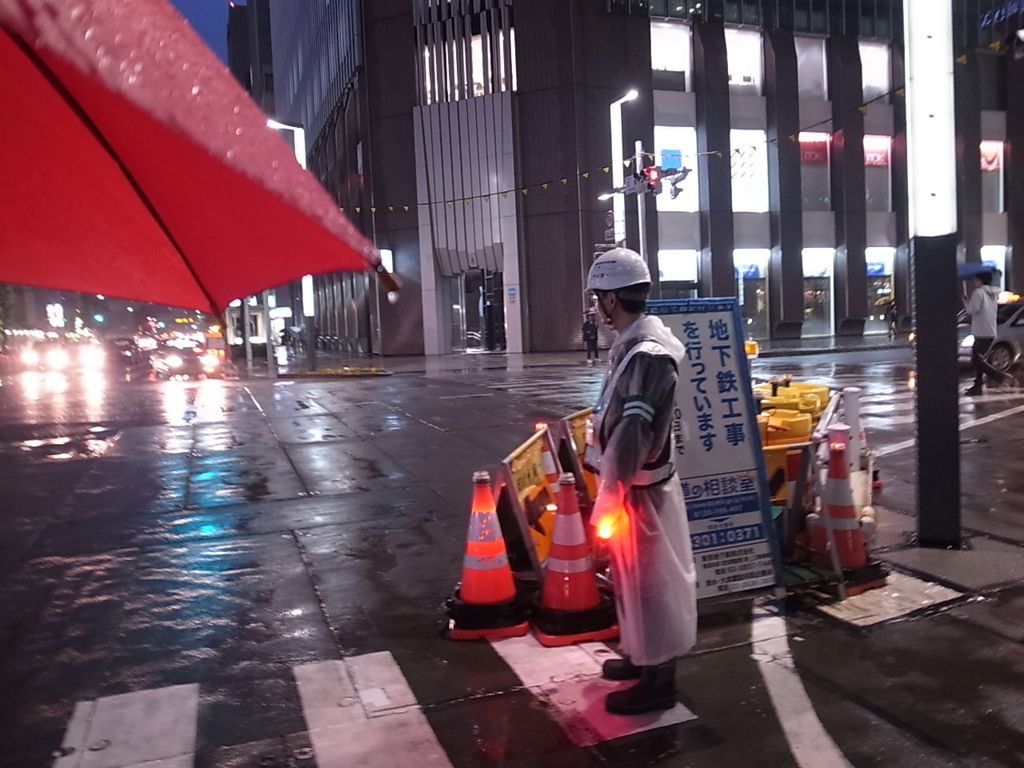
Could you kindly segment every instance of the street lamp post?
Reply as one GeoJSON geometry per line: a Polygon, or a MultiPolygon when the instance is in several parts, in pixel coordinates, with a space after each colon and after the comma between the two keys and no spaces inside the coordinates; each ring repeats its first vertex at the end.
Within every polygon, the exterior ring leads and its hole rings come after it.
{"type": "MultiPolygon", "coordinates": [[[[622,112],[621,108],[623,103],[634,100],[638,97],[638,91],[630,90],[624,96],[610,104],[611,160],[611,169],[613,186],[616,190],[624,185],[624,160],[622,156],[623,144],[622,112]]],[[[625,198],[621,195],[614,195],[613,200],[613,223],[616,243],[621,243],[625,238],[625,198]]]]}
{"type": "MultiPolygon", "coordinates": [[[[302,309],[305,320],[305,333],[308,365],[311,371],[315,371],[317,366],[316,355],[316,337],[314,320],[315,314],[313,280],[311,275],[304,275],[301,281],[302,297],[302,309]]],[[[292,137],[294,151],[299,164],[303,169],[307,169],[305,134],[302,127],[282,123],[273,119],[268,119],[267,125],[275,130],[289,132],[292,137]]]]}

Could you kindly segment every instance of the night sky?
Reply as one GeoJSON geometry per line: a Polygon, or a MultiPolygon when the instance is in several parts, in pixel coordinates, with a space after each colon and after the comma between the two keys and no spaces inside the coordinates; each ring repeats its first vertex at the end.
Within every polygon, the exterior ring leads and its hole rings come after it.
{"type": "MultiPolygon", "coordinates": [[[[229,0],[171,0],[172,3],[191,25],[218,57],[227,65],[227,58],[226,35],[229,0]]],[[[235,1],[242,6],[246,3],[235,1]]]]}

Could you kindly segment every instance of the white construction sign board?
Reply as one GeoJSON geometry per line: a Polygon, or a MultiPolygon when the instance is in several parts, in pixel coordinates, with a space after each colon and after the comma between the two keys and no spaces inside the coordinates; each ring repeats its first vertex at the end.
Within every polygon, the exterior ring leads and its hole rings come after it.
{"type": "Polygon", "coordinates": [[[697,573],[697,598],[772,586],[779,581],[780,565],[775,529],[772,523],[769,494],[747,359],[744,352],[741,320],[736,298],[650,301],[647,312],[658,317],[688,348],[677,384],[674,432],[674,461],[684,492],[697,573]]]}

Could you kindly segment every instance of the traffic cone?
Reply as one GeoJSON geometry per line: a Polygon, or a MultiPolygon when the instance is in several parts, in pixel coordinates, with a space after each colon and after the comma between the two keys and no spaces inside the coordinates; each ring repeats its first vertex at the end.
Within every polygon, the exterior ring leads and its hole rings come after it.
{"type": "Polygon", "coordinates": [[[528,632],[529,598],[518,592],[513,578],[490,484],[490,475],[486,472],[477,472],[473,474],[474,490],[463,570],[462,580],[446,603],[447,614],[449,618],[449,638],[459,640],[523,636],[528,632]]]}
{"type": "Polygon", "coordinates": [[[614,603],[609,595],[599,590],[583,522],[578,506],[574,475],[565,472],[559,479],[559,505],[553,529],[551,548],[544,566],[544,581],[539,599],[535,602],[532,622],[534,635],[545,646],[563,646],[578,642],[611,639],[618,635],[614,603]]]}
{"type": "Polygon", "coordinates": [[[535,426],[536,431],[545,433],[542,438],[541,468],[547,484],[553,494],[557,492],[559,477],[559,469],[551,449],[550,432],[546,423],[538,422],[535,426]]]}
{"type": "Polygon", "coordinates": [[[860,529],[860,524],[855,511],[850,483],[850,473],[846,455],[847,447],[844,443],[834,442],[829,445],[830,453],[825,491],[825,514],[814,532],[812,543],[814,550],[820,554],[828,554],[827,528],[831,528],[840,565],[844,568],[859,568],[867,564],[867,552],[860,529]]]}
{"type": "Polygon", "coordinates": [[[825,514],[812,531],[812,546],[818,558],[828,563],[828,529],[831,528],[837,556],[842,569],[847,596],[852,596],[885,584],[887,575],[883,566],[877,562],[869,562],[868,554],[862,525],[868,527],[875,521],[873,515],[862,518],[857,513],[854,506],[847,455],[847,444],[833,441],[830,445],[827,482],[825,488],[825,514]]]}

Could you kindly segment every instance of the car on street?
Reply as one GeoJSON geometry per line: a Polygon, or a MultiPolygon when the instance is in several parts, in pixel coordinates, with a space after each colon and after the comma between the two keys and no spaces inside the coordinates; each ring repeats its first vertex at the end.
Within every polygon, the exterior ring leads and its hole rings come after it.
{"type": "MultiPolygon", "coordinates": [[[[997,334],[988,355],[989,363],[998,370],[1006,371],[1018,362],[1024,349],[1024,300],[1017,299],[1013,301],[1000,303],[997,308],[997,334]]],[[[957,325],[959,344],[958,357],[960,364],[970,364],[974,337],[970,331],[971,318],[962,310],[957,319],[957,325]]]]}
{"type": "Polygon", "coordinates": [[[103,343],[109,364],[119,363],[125,367],[143,362],[144,358],[143,352],[134,338],[129,337],[107,338],[103,343]]]}
{"type": "Polygon", "coordinates": [[[157,349],[150,353],[149,359],[152,378],[159,379],[179,380],[188,379],[197,380],[223,376],[222,362],[217,356],[200,346],[185,347],[176,345],[161,344],[157,349]]]}
{"type": "Polygon", "coordinates": [[[100,344],[89,341],[72,342],[59,339],[44,339],[35,342],[24,348],[20,354],[20,360],[25,371],[43,371],[66,372],[78,370],[101,370],[105,363],[105,351],[100,344]]]}

